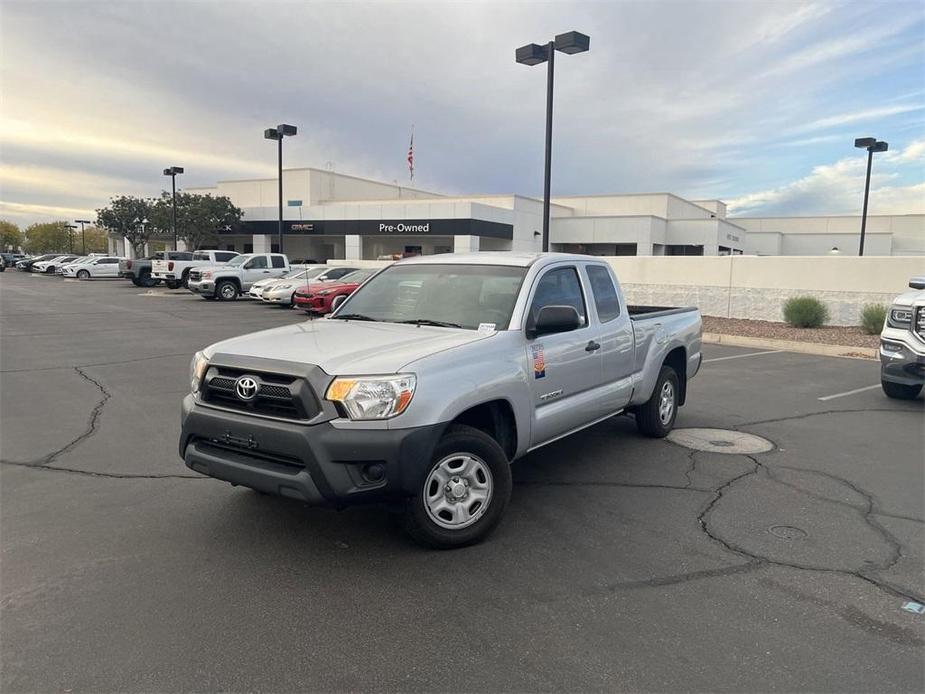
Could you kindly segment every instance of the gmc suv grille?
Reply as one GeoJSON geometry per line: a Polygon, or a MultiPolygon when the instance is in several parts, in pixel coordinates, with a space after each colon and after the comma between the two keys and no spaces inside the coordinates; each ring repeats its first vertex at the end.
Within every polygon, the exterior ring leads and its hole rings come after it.
{"type": "Polygon", "coordinates": [[[913,325],[913,330],[919,338],[925,340],[925,306],[921,306],[916,309],[914,327],[913,325]]]}
{"type": "Polygon", "coordinates": [[[197,281],[201,280],[201,271],[191,270],[188,275],[188,279],[191,280],[197,281]]]}
{"type": "Polygon", "coordinates": [[[220,367],[211,367],[206,375],[202,390],[202,397],[205,402],[231,409],[278,418],[294,420],[310,420],[322,410],[309,384],[302,378],[220,367]],[[242,398],[238,391],[238,380],[245,376],[252,378],[257,384],[256,393],[249,399],[242,398]]]}

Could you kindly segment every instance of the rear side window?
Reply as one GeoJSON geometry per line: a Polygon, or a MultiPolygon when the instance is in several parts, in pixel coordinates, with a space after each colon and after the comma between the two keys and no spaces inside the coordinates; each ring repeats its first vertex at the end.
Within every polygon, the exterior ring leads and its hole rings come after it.
{"type": "Polygon", "coordinates": [[[218,261],[224,262],[229,260],[238,255],[236,252],[218,252],[214,255],[218,261]]]}
{"type": "Polygon", "coordinates": [[[535,322],[542,307],[554,305],[574,307],[581,318],[583,325],[587,325],[587,316],[584,299],[577,271],[574,267],[567,267],[548,271],[538,282],[531,309],[532,318],[535,322]]]}
{"type": "Polygon", "coordinates": [[[284,268],[286,265],[285,259],[281,256],[275,255],[271,257],[272,263],[272,268],[284,268]]]}
{"type": "Polygon", "coordinates": [[[613,281],[608,271],[605,267],[597,265],[588,265],[587,269],[594,300],[600,321],[604,323],[614,319],[620,315],[619,301],[613,281]]]}
{"type": "Polygon", "coordinates": [[[194,254],[189,252],[168,252],[168,259],[185,261],[194,259],[194,254]]]}

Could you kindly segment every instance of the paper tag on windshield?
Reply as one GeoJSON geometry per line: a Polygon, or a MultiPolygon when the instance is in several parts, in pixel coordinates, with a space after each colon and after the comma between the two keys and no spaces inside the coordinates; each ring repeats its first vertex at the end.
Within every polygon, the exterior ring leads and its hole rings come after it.
{"type": "Polygon", "coordinates": [[[496,328],[496,323],[480,323],[478,327],[478,333],[482,334],[486,334],[495,332],[496,328]]]}

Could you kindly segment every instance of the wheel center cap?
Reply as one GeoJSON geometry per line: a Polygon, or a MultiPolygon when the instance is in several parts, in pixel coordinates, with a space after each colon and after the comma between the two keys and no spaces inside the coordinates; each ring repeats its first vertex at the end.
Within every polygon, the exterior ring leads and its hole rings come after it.
{"type": "Polygon", "coordinates": [[[463,482],[459,481],[451,484],[450,492],[453,497],[457,499],[461,499],[466,495],[467,489],[466,485],[463,482]]]}

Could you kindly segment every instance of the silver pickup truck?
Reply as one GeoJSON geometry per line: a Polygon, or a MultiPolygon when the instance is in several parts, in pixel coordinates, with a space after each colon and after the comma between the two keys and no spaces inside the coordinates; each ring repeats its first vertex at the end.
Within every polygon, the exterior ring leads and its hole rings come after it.
{"type": "Polygon", "coordinates": [[[455,547],[478,541],[499,523],[512,491],[510,463],[536,449],[620,413],[632,414],[642,434],[661,438],[670,431],[701,360],[701,318],[696,308],[627,307],[611,267],[600,259],[579,255],[499,253],[421,256],[401,261],[372,276],[326,318],[228,339],[196,353],[191,364],[191,392],[183,401],[179,454],[190,469],[238,485],[308,503],[341,506],[381,499],[398,505],[406,529],[420,543],[436,547],[455,547]]]}

